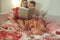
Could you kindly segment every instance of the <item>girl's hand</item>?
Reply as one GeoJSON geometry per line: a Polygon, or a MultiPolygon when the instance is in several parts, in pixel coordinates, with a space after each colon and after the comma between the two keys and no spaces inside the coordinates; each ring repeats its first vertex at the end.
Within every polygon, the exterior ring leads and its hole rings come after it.
{"type": "Polygon", "coordinates": [[[33,18],[39,18],[35,15],[32,15],[33,18]]]}

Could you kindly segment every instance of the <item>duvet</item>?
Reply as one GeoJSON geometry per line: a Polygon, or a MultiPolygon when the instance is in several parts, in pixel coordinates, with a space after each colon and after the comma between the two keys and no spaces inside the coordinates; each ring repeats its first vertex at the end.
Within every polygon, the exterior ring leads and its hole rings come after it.
{"type": "MultiPolygon", "coordinates": [[[[26,40],[32,40],[33,38],[32,38],[33,36],[30,36],[26,34],[23,35],[22,33],[24,33],[20,29],[18,29],[18,27],[15,27],[15,25],[5,24],[4,27],[0,27],[0,40],[22,40],[22,39],[25,40],[26,39],[26,40]],[[21,39],[21,38],[23,38],[21,39]],[[5,28],[4,27],[5,27],[5,28]],[[24,36],[25,35],[25,36],[24,36]],[[26,36],[27,35],[27,36],[26,36]]],[[[53,40],[53,37],[50,36],[52,34],[53,31],[57,29],[60,29],[60,24],[54,23],[54,22],[48,22],[48,24],[46,24],[47,29],[48,28],[48,33],[46,33],[41,36],[39,36],[40,38],[37,37],[37,34],[36,37],[34,39],[37,39],[38,38],[40,40],[41,39],[41,40],[48,40],[49,39],[50,40],[50,38],[53,40]],[[48,38],[48,37],[50,37],[48,38]]],[[[57,40],[57,38],[55,38],[57,40]]]]}

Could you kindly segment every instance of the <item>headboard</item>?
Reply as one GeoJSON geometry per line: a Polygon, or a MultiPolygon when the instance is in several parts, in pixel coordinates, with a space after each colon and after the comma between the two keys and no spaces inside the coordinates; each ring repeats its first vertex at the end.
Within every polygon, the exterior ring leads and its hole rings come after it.
{"type": "Polygon", "coordinates": [[[1,24],[7,21],[8,19],[8,13],[0,13],[0,24],[1,24]]]}

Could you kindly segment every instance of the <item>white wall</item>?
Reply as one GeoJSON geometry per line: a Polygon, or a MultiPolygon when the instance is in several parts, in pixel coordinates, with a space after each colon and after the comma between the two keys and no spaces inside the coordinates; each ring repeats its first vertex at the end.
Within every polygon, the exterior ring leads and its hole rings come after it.
{"type": "Polygon", "coordinates": [[[7,12],[11,12],[12,10],[12,6],[13,8],[12,4],[12,0],[1,0],[1,12],[3,13],[7,12]]]}
{"type": "Polygon", "coordinates": [[[50,2],[47,14],[47,19],[48,19],[55,22],[60,23],[60,0],[50,0],[50,2]]]}
{"type": "Polygon", "coordinates": [[[50,2],[48,10],[48,15],[51,15],[60,16],[60,0],[50,0],[50,2]]]}
{"type": "Polygon", "coordinates": [[[6,12],[10,12],[11,10],[12,5],[11,4],[11,0],[1,0],[1,12],[5,13],[6,12]]]}

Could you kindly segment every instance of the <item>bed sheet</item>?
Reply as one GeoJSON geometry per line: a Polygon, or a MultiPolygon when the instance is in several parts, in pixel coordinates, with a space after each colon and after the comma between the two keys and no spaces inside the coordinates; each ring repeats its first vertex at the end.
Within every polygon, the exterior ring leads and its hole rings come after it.
{"type": "MultiPolygon", "coordinates": [[[[0,28],[0,40],[51,40],[49,39],[54,40],[55,38],[55,40],[59,39],[60,40],[59,36],[60,37],[60,35],[58,36],[56,36],[56,31],[54,34],[53,31],[59,28],[60,29],[60,24],[54,23],[55,22],[50,22],[45,26],[50,27],[51,27],[50,30],[52,29],[52,32],[50,33],[51,32],[45,33],[41,36],[42,35],[27,35],[24,31],[23,33],[20,29],[16,28],[18,29],[14,29],[17,27],[13,27],[13,26],[8,24],[6,25],[5,26],[5,27],[8,26],[7,30],[1,27],[0,28]]],[[[59,31],[60,31],[60,30],[59,30],[59,31]]]]}

